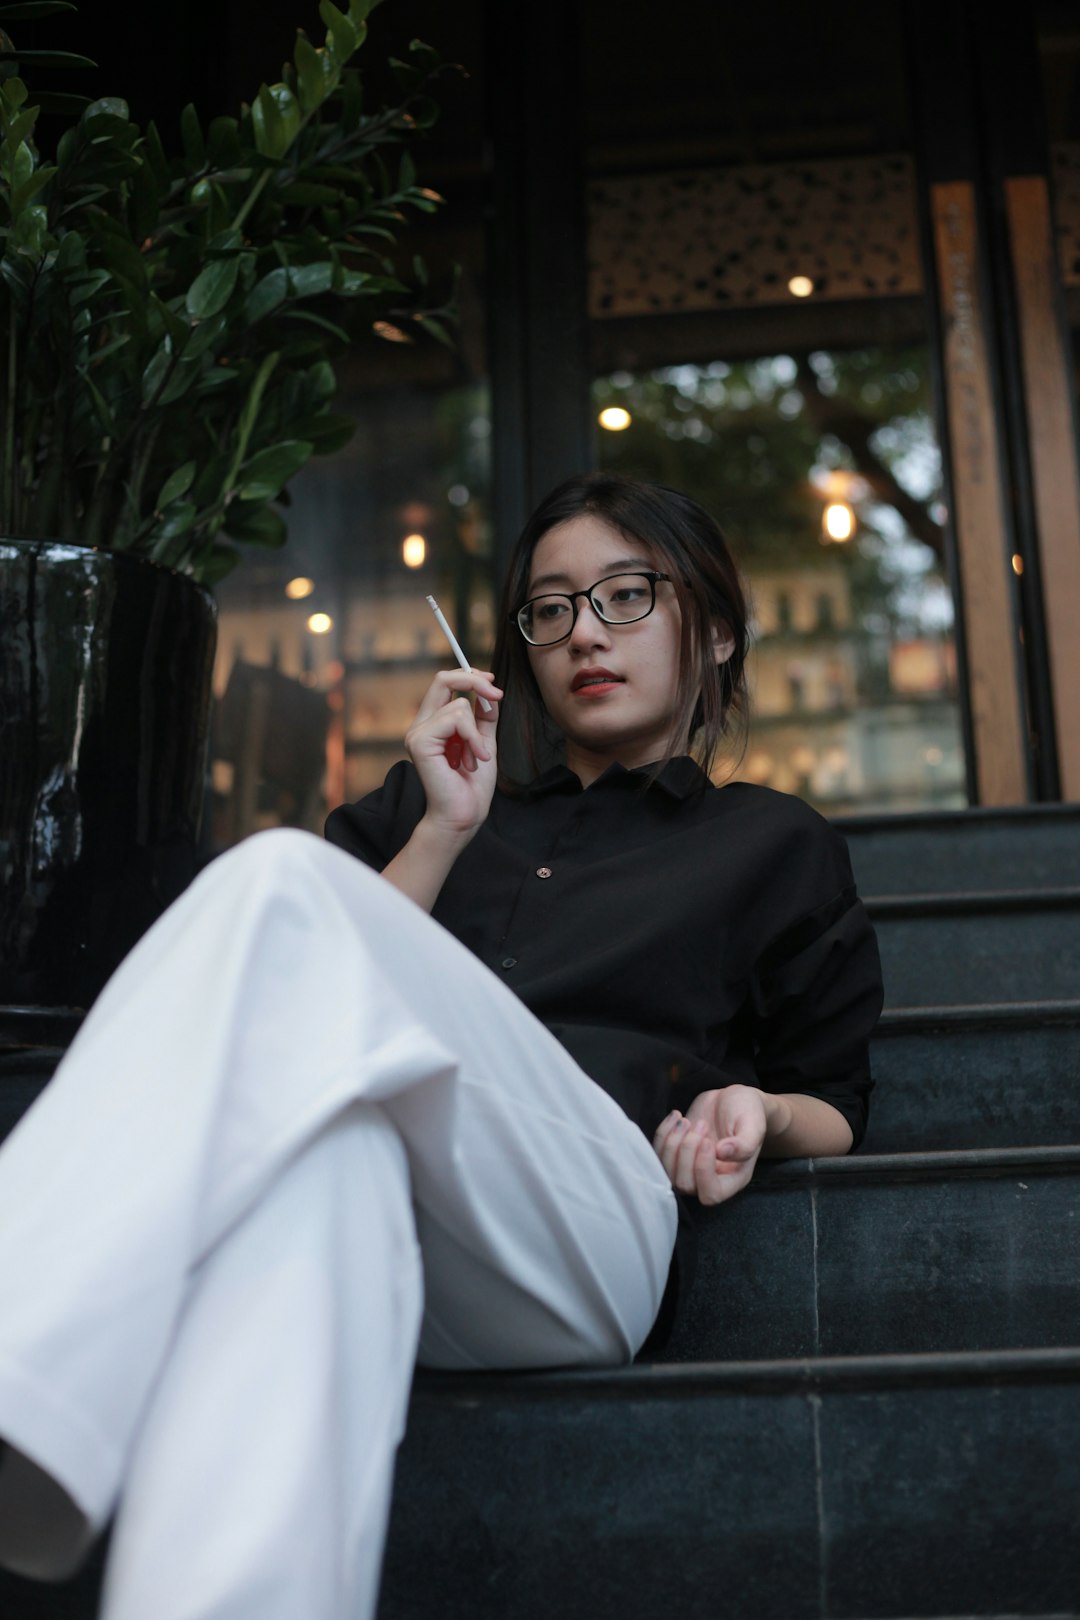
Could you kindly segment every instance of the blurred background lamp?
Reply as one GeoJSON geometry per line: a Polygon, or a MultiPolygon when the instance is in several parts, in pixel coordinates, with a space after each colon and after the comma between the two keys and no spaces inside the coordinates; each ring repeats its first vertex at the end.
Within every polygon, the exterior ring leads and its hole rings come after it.
{"type": "Polygon", "coordinates": [[[1024,571],[1024,564],[1023,557],[1017,553],[1012,555],[1011,561],[1014,573],[1018,576],[1022,575],[1024,571]]]}
{"type": "Polygon", "coordinates": [[[292,600],[301,600],[309,596],[315,590],[315,584],[313,580],[302,576],[298,576],[288,581],[285,587],[285,595],[292,600]]]}
{"type": "Polygon", "coordinates": [[[307,621],[307,628],[314,634],[320,635],[325,634],[332,628],[333,621],[329,614],[318,612],[311,615],[307,621]]]}
{"type": "Polygon", "coordinates": [[[851,538],[855,527],[855,518],[853,510],[846,502],[836,501],[826,506],[824,513],[824,524],[825,532],[832,541],[842,542],[851,538]]]}
{"type": "Polygon", "coordinates": [[[402,544],[402,554],[405,565],[412,569],[419,568],[424,564],[426,557],[426,541],[424,536],[418,533],[414,533],[405,537],[402,544]]]}
{"type": "Polygon", "coordinates": [[[630,412],[621,407],[610,406],[603,409],[599,414],[598,420],[601,426],[610,431],[622,431],[631,425],[632,418],[630,412]]]}
{"type": "Polygon", "coordinates": [[[797,275],[789,279],[788,290],[794,296],[800,298],[810,297],[814,290],[814,284],[810,277],[802,275],[797,275]]]}

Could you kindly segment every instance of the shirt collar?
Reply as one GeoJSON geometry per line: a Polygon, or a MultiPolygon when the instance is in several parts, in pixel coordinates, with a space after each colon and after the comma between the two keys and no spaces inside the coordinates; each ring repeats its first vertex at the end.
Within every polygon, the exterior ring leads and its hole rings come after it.
{"type": "MultiPolygon", "coordinates": [[[[700,766],[688,755],[674,757],[663,768],[652,785],[661,789],[672,798],[681,801],[712,785],[700,766]]],[[[559,764],[540,775],[525,787],[521,796],[527,799],[536,799],[560,792],[583,791],[579,778],[565,764],[559,764]]],[[[651,769],[649,765],[630,770],[614,763],[597,780],[594,786],[619,787],[626,785],[638,786],[651,769]]]]}

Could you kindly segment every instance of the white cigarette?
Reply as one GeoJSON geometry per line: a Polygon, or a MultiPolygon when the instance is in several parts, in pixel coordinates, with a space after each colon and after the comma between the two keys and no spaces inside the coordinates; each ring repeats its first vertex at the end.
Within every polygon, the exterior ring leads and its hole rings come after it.
{"type": "MultiPolygon", "coordinates": [[[[472,668],[463,650],[457,640],[449,624],[433,596],[427,594],[426,599],[447,639],[457,662],[463,670],[472,672],[472,668]]],[[[491,703],[478,693],[478,701],[485,714],[494,712],[491,703]]]]}

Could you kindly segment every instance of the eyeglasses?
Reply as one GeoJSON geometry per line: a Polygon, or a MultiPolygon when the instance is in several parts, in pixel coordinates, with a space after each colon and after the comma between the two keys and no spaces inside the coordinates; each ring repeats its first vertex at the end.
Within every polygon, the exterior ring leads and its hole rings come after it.
{"type": "Polygon", "coordinates": [[[607,624],[618,625],[636,622],[648,616],[655,608],[657,583],[671,580],[668,574],[654,571],[608,575],[587,589],[571,593],[549,593],[532,598],[510,616],[528,643],[535,646],[549,645],[567,638],[573,631],[579,611],[578,598],[585,598],[596,615],[607,624]]]}

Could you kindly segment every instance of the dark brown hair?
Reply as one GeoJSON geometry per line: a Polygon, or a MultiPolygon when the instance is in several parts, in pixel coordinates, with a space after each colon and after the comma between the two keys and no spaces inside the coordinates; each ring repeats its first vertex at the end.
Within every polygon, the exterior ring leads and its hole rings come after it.
{"type": "Polygon", "coordinates": [[[591,473],[573,477],[548,494],[528,520],[517,543],[504,584],[493,660],[495,681],[506,693],[500,718],[501,747],[504,739],[515,756],[502,771],[504,787],[537,775],[556,758],[558,735],[544,708],[528,657],[527,645],[511,617],[527,598],[533,552],[545,533],[583,514],[595,517],[628,538],[645,545],[663,571],[670,574],[681,612],[681,636],[673,753],[682,752],[696,738],[696,753],[706,773],[712,770],[721,741],[734,730],[745,733],[746,691],[745,663],[749,645],[746,598],[727,544],[718,524],[693,499],[665,486],[653,485],[616,473],[591,473]],[[730,659],[718,665],[711,645],[714,627],[735,643],[730,659]]]}

